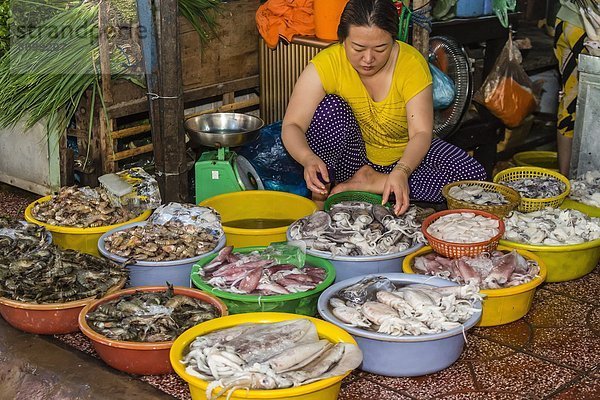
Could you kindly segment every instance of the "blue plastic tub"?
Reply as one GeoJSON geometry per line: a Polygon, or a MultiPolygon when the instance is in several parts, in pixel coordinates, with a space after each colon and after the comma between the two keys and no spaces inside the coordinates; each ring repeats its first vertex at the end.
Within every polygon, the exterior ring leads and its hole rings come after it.
{"type": "Polygon", "coordinates": [[[465,18],[476,17],[484,15],[484,0],[458,0],[456,4],[456,16],[458,17],[465,18]]]}
{"type": "MultiPolygon", "coordinates": [[[[332,263],[336,271],[335,283],[354,277],[361,277],[371,274],[401,272],[404,258],[408,255],[420,250],[425,244],[418,243],[418,244],[401,252],[371,256],[345,256],[339,255],[335,256],[330,253],[309,249],[305,252],[312,256],[328,260],[332,263]]],[[[292,240],[288,229],[286,234],[287,240],[292,240]]]]}
{"type": "MultiPolygon", "coordinates": [[[[193,265],[202,258],[208,255],[216,253],[222,249],[227,241],[224,234],[218,242],[216,247],[211,251],[196,257],[178,260],[153,262],[147,261],[138,261],[126,266],[129,271],[129,281],[126,287],[147,286],[164,286],[167,282],[175,286],[192,287],[190,280],[190,276],[193,265]]],[[[105,257],[117,263],[125,263],[128,259],[114,254],[107,251],[105,247],[105,238],[115,232],[137,226],[143,226],[148,222],[138,222],[125,225],[107,232],[101,236],[98,242],[98,251],[105,257]]]]}
{"type": "MultiPolygon", "coordinates": [[[[318,300],[318,311],[322,318],[340,327],[350,333],[357,342],[363,354],[363,362],[359,368],[364,371],[381,375],[395,377],[402,377],[419,376],[434,373],[447,368],[458,359],[463,350],[465,342],[463,332],[473,327],[481,317],[481,311],[475,312],[471,318],[464,323],[462,327],[455,328],[441,333],[415,336],[393,336],[374,332],[346,325],[337,319],[330,311],[328,304],[331,297],[341,289],[356,283],[366,277],[355,277],[335,284],[324,291],[318,300]]],[[[453,282],[439,278],[400,273],[389,273],[385,274],[374,274],[370,276],[384,276],[398,284],[424,283],[429,285],[441,287],[458,285],[453,282]]],[[[481,310],[481,303],[477,302],[475,307],[481,310]]]]}

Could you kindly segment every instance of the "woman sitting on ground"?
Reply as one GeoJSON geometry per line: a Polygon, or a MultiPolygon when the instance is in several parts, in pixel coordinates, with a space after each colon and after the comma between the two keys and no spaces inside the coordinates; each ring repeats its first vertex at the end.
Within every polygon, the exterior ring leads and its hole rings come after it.
{"type": "Polygon", "coordinates": [[[427,202],[444,202],[440,191],[445,184],[461,180],[484,180],[486,176],[484,168],[464,151],[433,136],[433,113],[432,80],[427,61],[414,47],[395,39],[399,23],[396,8],[390,0],[349,0],[342,14],[338,30],[339,43],[329,46],[314,57],[299,77],[289,102],[282,126],[282,140],[287,150],[304,168],[304,177],[308,188],[313,194],[313,201],[322,202],[329,195],[348,190],[360,190],[383,195],[384,204],[393,193],[396,199],[394,211],[398,216],[408,209],[410,199],[427,202]]]}

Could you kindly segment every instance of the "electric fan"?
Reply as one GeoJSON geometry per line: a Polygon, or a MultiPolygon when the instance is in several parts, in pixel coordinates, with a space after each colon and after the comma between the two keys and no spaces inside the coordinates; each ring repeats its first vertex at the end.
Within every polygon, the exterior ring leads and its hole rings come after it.
{"type": "Polygon", "coordinates": [[[429,45],[429,62],[433,64],[452,79],[455,85],[456,93],[454,100],[447,108],[434,111],[434,126],[433,133],[438,137],[442,139],[448,138],[459,128],[461,121],[468,109],[470,104],[473,89],[471,68],[468,56],[463,46],[454,39],[447,36],[435,36],[430,38],[429,45]]]}

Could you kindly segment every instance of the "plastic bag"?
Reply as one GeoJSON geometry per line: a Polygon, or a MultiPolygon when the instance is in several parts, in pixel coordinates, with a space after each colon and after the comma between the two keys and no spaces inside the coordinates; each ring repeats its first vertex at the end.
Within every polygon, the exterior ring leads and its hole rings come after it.
{"type": "Polygon", "coordinates": [[[433,20],[440,21],[449,19],[454,18],[455,14],[455,6],[458,0],[437,0],[433,8],[432,12],[433,20]]]}
{"type": "Polygon", "coordinates": [[[281,130],[282,122],[278,121],[263,128],[258,139],[240,148],[237,152],[247,158],[255,168],[258,175],[263,182],[265,189],[289,192],[306,197],[310,195],[305,183],[303,175],[304,171],[302,166],[293,159],[288,153],[283,145],[281,138],[281,130]]]}
{"type": "Polygon", "coordinates": [[[501,120],[507,127],[512,128],[519,126],[528,115],[535,111],[539,103],[539,93],[541,89],[541,85],[533,83],[520,64],[522,60],[521,53],[513,43],[511,34],[495,64],[482,86],[474,96],[474,100],[483,105],[494,115],[501,120]]]}
{"type": "Polygon", "coordinates": [[[508,17],[508,11],[514,11],[516,7],[516,0],[492,0],[492,8],[496,14],[501,24],[504,28],[508,28],[509,24],[508,17]]]}
{"type": "Polygon", "coordinates": [[[451,78],[431,63],[428,64],[432,75],[433,83],[433,106],[434,110],[444,109],[450,106],[454,100],[456,93],[455,85],[451,78]]]}
{"type": "Polygon", "coordinates": [[[103,175],[98,178],[100,185],[106,189],[109,195],[112,205],[117,207],[121,207],[148,209],[156,209],[162,202],[158,184],[155,178],[139,167],[135,167],[115,173],[112,173],[103,175]]]}
{"type": "Polygon", "coordinates": [[[184,225],[193,225],[197,227],[202,228],[210,232],[216,237],[221,237],[223,233],[220,214],[211,207],[198,206],[191,204],[185,204],[172,202],[166,205],[163,205],[156,209],[147,222],[150,224],[164,225],[168,223],[180,223],[184,225]]]}
{"type": "Polygon", "coordinates": [[[262,258],[275,261],[279,264],[291,264],[302,269],[304,267],[306,258],[306,246],[304,242],[300,241],[291,241],[289,242],[278,242],[272,243],[262,251],[260,253],[262,258]]]}

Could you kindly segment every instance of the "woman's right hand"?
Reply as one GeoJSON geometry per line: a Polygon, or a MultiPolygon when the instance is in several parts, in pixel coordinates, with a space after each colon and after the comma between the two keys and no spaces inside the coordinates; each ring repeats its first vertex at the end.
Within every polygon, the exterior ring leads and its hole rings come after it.
{"type": "Polygon", "coordinates": [[[328,189],[326,185],[330,183],[330,181],[327,167],[323,160],[315,154],[313,153],[302,160],[302,164],[304,167],[304,177],[307,187],[311,192],[323,195],[328,194],[328,189]],[[319,178],[319,174],[325,182],[325,183],[319,178]]]}

